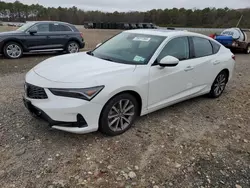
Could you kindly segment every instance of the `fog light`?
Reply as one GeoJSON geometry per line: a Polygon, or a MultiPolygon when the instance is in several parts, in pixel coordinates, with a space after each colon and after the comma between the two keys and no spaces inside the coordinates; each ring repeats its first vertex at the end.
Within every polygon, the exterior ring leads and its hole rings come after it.
{"type": "Polygon", "coordinates": [[[77,119],[78,127],[87,127],[88,126],[85,120],[81,114],[77,114],[77,119]]]}

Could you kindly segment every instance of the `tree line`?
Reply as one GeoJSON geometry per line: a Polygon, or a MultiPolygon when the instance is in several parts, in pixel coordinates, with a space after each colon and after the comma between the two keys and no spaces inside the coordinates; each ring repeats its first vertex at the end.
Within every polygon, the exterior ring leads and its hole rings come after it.
{"type": "Polygon", "coordinates": [[[235,27],[242,14],[243,18],[239,26],[245,28],[250,28],[250,8],[246,9],[238,9],[238,10],[226,8],[222,9],[211,8],[199,9],[186,9],[182,8],[178,9],[177,8],[169,9],[154,9],[149,11],[143,12],[136,11],[132,12],[116,12],[87,11],[81,10],[74,6],[69,8],[57,7],[59,8],[49,7],[48,8],[38,4],[27,5],[16,1],[13,3],[7,3],[0,0],[0,20],[4,21],[13,22],[38,21],[47,20],[63,21],[78,25],[82,25],[86,22],[122,22],[135,23],[146,22],[153,23],[160,26],[175,27],[211,27],[216,28],[235,27]]]}

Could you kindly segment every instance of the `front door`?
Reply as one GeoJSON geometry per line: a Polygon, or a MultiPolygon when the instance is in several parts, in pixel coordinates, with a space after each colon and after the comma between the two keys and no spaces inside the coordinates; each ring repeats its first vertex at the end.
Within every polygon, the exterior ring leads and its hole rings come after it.
{"type": "Polygon", "coordinates": [[[27,32],[24,43],[26,46],[30,51],[35,50],[37,50],[48,49],[50,44],[49,43],[48,39],[49,31],[49,24],[47,23],[38,23],[28,30],[33,30],[37,32],[35,33],[29,33],[29,31],[27,31],[27,32]]]}
{"type": "Polygon", "coordinates": [[[163,58],[168,55],[174,56],[180,60],[179,64],[174,67],[160,67],[157,63],[150,68],[149,84],[148,107],[148,111],[153,111],[161,108],[171,103],[187,96],[192,95],[193,82],[192,78],[193,70],[192,60],[189,57],[189,41],[187,37],[179,37],[173,39],[167,43],[158,57],[156,61],[159,62],[163,58]]]}

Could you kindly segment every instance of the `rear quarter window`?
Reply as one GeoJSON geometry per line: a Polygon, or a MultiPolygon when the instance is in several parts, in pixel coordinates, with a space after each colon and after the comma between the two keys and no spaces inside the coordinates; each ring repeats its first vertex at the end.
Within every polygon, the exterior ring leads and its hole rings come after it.
{"type": "Polygon", "coordinates": [[[192,37],[194,46],[194,54],[196,58],[208,56],[213,54],[213,49],[212,45],[209,40],[204,38],[198,37],[192,37]]]}
{"type": "Polygon", "coordinates": [[[54,24],[51,25],[51,31],[54,32],[72,32],[72,29],[68,26],[67,25],[54,23],[54,24]]]}
{"type": "Polygon", "coordinates": [[[213,49],[213,54],[219,53],[217,52],[220,50],[221,46],[215,42],[214,41],[210,41],[212,45],[213,49]]]}

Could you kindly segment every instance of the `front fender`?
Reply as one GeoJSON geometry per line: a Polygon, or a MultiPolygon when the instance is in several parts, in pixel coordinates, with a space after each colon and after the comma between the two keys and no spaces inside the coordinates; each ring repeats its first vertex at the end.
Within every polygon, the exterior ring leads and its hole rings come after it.
{"type": "Polygon", "coordinates": [[[19,39],[15,37],[6,37],[8,38],[3,38],[1,42],[0,40],[0,48],[2,53],[3,51],[4,45],[7,44],[7,43],[12,41],[18,43],[22,46],[23,50],[23,51],[27,51],[27,46],[19,39]]]}

